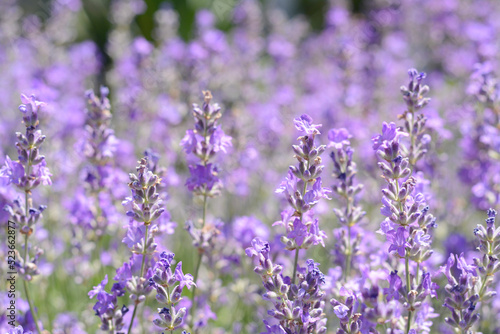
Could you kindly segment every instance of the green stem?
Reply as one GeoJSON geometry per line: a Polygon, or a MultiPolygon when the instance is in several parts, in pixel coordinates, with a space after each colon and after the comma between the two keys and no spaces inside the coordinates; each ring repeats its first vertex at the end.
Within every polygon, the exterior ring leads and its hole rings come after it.
{"type": "MultiPolygon", "coordinates": [[[[37,329],[38,333],[42,333],[38,323],[38,319],[35,311],[33,302],[31,297],[30,294],[28,286],[28,282],[24,278],[23,283],[23,284],[26,296],[35,325],[37,329]]],[[[25,266],[27,265],[28,261],[28,241],[29,235],[28,232],[25,236],[24,262],[23,262],[25,266]]],[[[28,201],[29,203],[29,199],[28,190],[26,190],[25,193],[25,213],[26,219],[28,218],[29,206],[28,201]]],[[[29,177],[29,168],[30,166],[28,164],[27,169],[27,174],[29,177]]]]}
{"type": "Polygon", "coordinates": [[[409,311],[408,315],[408,319],[407,324],[406,333],[408,334],[411,328],[412,312],[413,311],[409,311]]]}
{"type": "Polygon", "coordinates": [[[132,328],[136,313],[138,306],[138,302],[136,301],[135,303],[134,310],[132,314],[131,323],[130,321],[129,327],[127,333],[130,334],[132,328]]]}
{"type": "MultiPolygon", "coordinates": [[[[294,262],[292,280],[292,284],[295,284],[296,278],[297,269],[298,263],[299,252],[299,248],[296,248],[295,258],[294,262]]],[[[307,184],[308,184],[304,179],[304,185],[302,195],[302,197],[303,199],[307,191],[307,184]]],[[[308,170],[309,168],[309,161],[306,161],[306,168],[304,169],[308,170]]],[[[303,214],[301,211],[300,215],[300,219],[303,224],[303,214]]]]}
{"type": "MultiPolygon", "coordinates": [[[[150,224],[146,225],[145,234],[144,245],[142,253],[143,257],[142,258],[141,266],[140,277],[143,277],[145,264],[146,252],[146,246],[148,238],[149,225],[150,224]]],[[[127,333],[130,334],[134,321],[139,303],[137,300],[135,303],[134,311],[133,311],[129,326],[127,333]]]]}
{"type": "MultiPolygon", "coordinates": [[[[407,292],[409,293],[411,290],[411,281],[409,269],[409,254],[407,250],[407,253],[405,257],[405,266],[406,274],[407,292]]],[[[407,324],[407,328],[406,333],[410,333],[409,332],[411,328],[412,311],[409,311],[408,316],[407,324]]]]}
{"type": "Polygon", "coordinates": [[[296,275],[298,263],[299,252],[299,248],[296,249],[294,264],[294,267],[292,279],[292,284],[295,284],[296,279],[296,275]]]}
{"type": "Polygon", "coordinates": [[[351,260],[351,252],[352,254],[351,247],[351,227],[352,226],[348,225],[347,245],[346,256],[346,271],[344,277],[344,281],[347,282],[347,280],[350,274],[351,260]]]}
{"type": "Polygon", "coordinates": [[[484,277],[479,293],[480,300],[482,299],[485,287],[486,287],[487,276],[485,277],[484,277]]]}
{"type": "Polygon", "coordinates": [[[33,316],[33,320],[37,329],[38,333],[42,333],[41,329],[40,329],[34,308],[34,307],[30,294],[27,281],[23,279],[23,283],[26,296],[31,312],[32,316],[33,316]]]}
{"type": "MultiPolygon", "coordinates": [[[[199,272],[200,267],[202,262],[203,254],[202,252],[199,252],[198,260],[197,263],[193,279],[194,284],[193,286],[192,301],[192,305],[190,313],[191,313],[191,326],[190,326],[192,329],[194,322],[194,311],[196,304],[195,300],[196,292],[196,283],[198,278],[199,272]]],[[[207,201],[207,196],[208,195],[204,194],[203,201],[202,223],[202,229],[204,228],[206,223],[207,201]]]]}

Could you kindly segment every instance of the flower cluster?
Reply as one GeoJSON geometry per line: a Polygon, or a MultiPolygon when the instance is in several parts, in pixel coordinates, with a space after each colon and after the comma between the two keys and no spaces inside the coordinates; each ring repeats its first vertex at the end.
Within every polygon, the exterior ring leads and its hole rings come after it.
{"type": "Polygon", "coordinates": [[[341,301],[333,299],[329,302],[332,304],[334,313],[338,318],[340,322],[340,328],[337,329],[336,334],[352,334],[359,333],[361,328],[362,324],[361,318],[362,314],[356,311],[358,306],[358,302],[355,295],[348,295],[341,301]]]}
{"type": "Polygon", "coordinates": [[[19,326],[12,328],[5,334],[34,334],[30,331],[24,331],[23,327],[22,326],[19,326]]]}
{"type": "Polygon", "coordinates": [[[349,140],[352,136],[346,128],[330,129],[328,136],[332,150],[330,154],[334,166],[333,175],[336,181],[332,188],[334,193],[343,200],[345,207],[341,210],[336,208],[333,210],[341,225],[346,227],[340,231],[341,239],[341,243],[336,243],[336,248],[340,248],[339,253],[343,255],[345,259],[343,262],[344,268],[344,278],[349,277],[353,256],[357,253],[361,239],[361,235],[356,232],[354,241],[352,241],[351,228],[357,224],[366,214],[356,202],[356,196],[363,190],[363,185],[355,183],[355,177],[357,172],[356,165],[352,157],[354,151],[349,140]]]}
{"type": "MultiPolygon", "coordinates": [[[[410,133],[403,132],[393,123],[384,123],[382,133],[373,138],[373,147],[380,161],[378,165],[387,184],[387,188],[382,190],[383,195],[381,213],[386,217],[381,226],[380,232],[385,235],[390,246],[388,252],[395,253],[400,258],[405,259],[406,289],[400,291],[396,288],[395,293],[404,296],[403,308],[408,309],[407,332],[411,329],[412,313],[421,307],[423,301],[428,294],[420,292],[419,288],[424,281],[419,285],[419,271],[432,254],[430,229],[437,226],[434,217],[428,213],[430,207],[426,204],[424,194],[417,192],[417,180],[412,174],[412,169],[418,160],[425,152],[417,141],[421,139],[425,130],[425,117],[415,121],[415,111],[420,109],[429,101],[422,96],[429,90],[427,86],[421,87],[421,80],[425,77],[425,73],[418,75],[414,69],[409,71],[411,81],[408,88],[402,88],[403,94],[408,107],[405,117],[406,121],[406,127],[410,133]],[[410,149],[400,143],[400,139],[410,136],[410,149]],[[410,260],[416,264],[416,272],[411,274],[410,260]],[[412,283],[414,278],[416,283],[412,283]]],[[[401,278],[394,271],[389,280],[394,282],[401,278]]],[[[429,280],[426,285],[434,286],[429,280]]]]}
{"type": "Polygon", "coordinates": [[[306,260],[306,268],[298,274],[299,279],[297,284],[292,283],[289,276],[283,277],[282,272],[282,266],[273,264],[270,255],[270,247],[268,242],[263,241],[256,237],[252,242],[252,246],[246,249],[247,256],[254,258],[257,264],[254,270],[261,278],[266,291],[263,295],[264,299],[273,302],[274,308],[268,311],[268,315],[279,323],[275,325],[270,324],[270,320],[265,321],[267,329],[266,333],[273,334],[287,333],[296,334],[303,334],[307,333],[320,334],[326,333],[326,318],[323,311],[325,304],[324,300],[325,294],[320,287],[325,283],[325,277],[318,268],[318,264],[311,260],[306,260]]]}
{"type": "Polygon", "coordinates": [[[464,136],[462,143],[464,157],[459,174],[461,180],[471,187],[472,194],[471,199],[477,208],[485,210],[491,206],[500,204],[500,160],[500,86],[490,63],[477,65],[471,76],[468,93],[474,97],[476,104],[474,111],[469,114],[470,123],[463,127],[464,136]]]}
{"type": "MultiPolygon", "coordinates": [[[[111,294],[105,292],[104,287],[107,282],[107,277],[97,289],[103,292],[101,297],[97,296],[97,302],[94,309],[102,321],[101,329],[112,332],[118,326],[123,327],[122,317],[128,308],[123,308],[118,313],[116,298],[124,295],[126,290],[134,304],[134,310],[129,326],[129,332],[133,325],[138,305],[146,299],[152,289],[149,280],[152,275],[151,261],[146,260],[151,257],[157,248],[154,237],[158,232],[158,226],[153,223],[166,211],[162,205],[163,201],[157,189],[161,179],[149,169],[148,158],[144,157],[138,163],[137,174],[129,174],[130,181],[128,185],[133,195],[125,199],[122,204],[128,208],[127,215],[131,220],[128,227],[127,234],[123,240],[133,254],[129,262],[124,263],[117,271],[111,294]]],[[[95,294],[95,290],[88,295],[92,298],[95,294]]]]}
{"type": "Polygon", "coordinates": [[[157,291],[156,300],[165,307],[158,309],[159,318],[154,319],[154,325],[168,331],[173,331],[178,328],[183,324],[186,308],[184,307],[176,309],[175,305],[182,299],[181,295],[184,287],[191,288],[194,284],[192,274],[184,274],[182,271],[182,262],[178,263],[173,273],[171,268],[174,256],[173,253],[162,252],[159,259],[156,263],[153,269],[153,275],[149,280],[150,285],[157,291]]]}
{"type": "Polygon", "coordinates": [[[407,110],[400,117],[405,120],[405,129],[410,138],[409,147],[403,146],[404,155],[408,157],[409,161],[412,166],[416,165],[417,161],[423,157],[427,151],[427,147],[431,140],[430,135],[426,133],[426,126],[427,118],[422,113],[416,114],[430,102],[430,98],[425,97],[429,91],[429,87],[426,85],[421,85],[426,76],[425,72],[418,73],[417,69],[410,69],[408,72],[410,79],[410,81],[407,87],[403,86],[401,87],[401,91],[404,100],[407,106],[407,110]]]}
{"type": "Polygon", "coordinates": [[[494,276],[500,269],[499,259],[500,249],[500,228],[495,226],[495,219],[497,212],[490,208],[487,212],[486,227],[483,225],[479,225],[474,229],[474,233],[479,244],[478,248],[479,252],[483,254],[482,258],[474,258],[474,264],[468,264],[462,252],[461,256],[450,254],[446,264],[441,269],[447,279],[448,283],[445,288],[449,296],[445,300],[443,306],[447,307],[451,313],[451,317],[448,317],[444,320],[453,328],[464,333],[469,333],[474,324],[480,320],[479,303],[485,303],[491,300],[497,295],[496,291],[491,289],[491,286],[494,281],[494,276]],[[454,274],[452,269],[456,263],[459,275],[454,274]]]}
{"type": "Polygon", "coordinates": [[[24,206],[19,198],[4,207],[24,238],[24,252],[22,256],[16,249],[9,251],[9,258],[16,259],[15,264],[10,267],[10,272],[18,271],[24,279],[23,284],[26,292],[31,314],[36,327],[40,333],[40,327],[32,301],[28,293],[29,288],[27,282],[32,280],[33,276],[40,274],[38,267],[39,257],[43,254],[43,250],[37,247],[33,247],[35,255],[31,258],[30,253],[29,237],[34,233],[34,225],[39,221],[46,206],[41,204],[38,208],[33,207],[32,190],[41,185],[52,185],[51,174],[46,166],[45,157],[40,154],[40,148],[46,137],[41,132],[39,128],[39,113],[45,108],[46,104],[36,100],[34,96],[21,95],[22,104],[18,107],[23,115],[23,121],[26,128],[25,135],[17,131],[16,135],[17,139],[16,146],[18,154],[18,160],[14,161],[7,156],[5,166],[0,169],[0,175],[2,186],[13,184],[24,193],[24,206]]]}
{"type": "Polygon", "coordinates": [[[181,144],[186,154],[192,154],[199,159],[199,163],[189,166],[191,177],[187,180],[186,185],[195,195],[213,197],[219,195],[222,184],[218,176],[218,168],[214,163],[210,163],[217,153],[221,151],[227,154],[227,149],[232,146],[232,138],[224,133],[218,124],[218,121],[222,115],[220,106],[217,104],[212,104],[212,94],[208,91],[203,91],[204,102],[201,108],[196,104],[193,105],[193,114],[195,121],[195,128],[191,130],[187,130],[184,138],[182,139],[181,144]]]}
{"type": "Polygon", "coordinates": [[[108,282],[108,276],[106,275],[102,282],[93,288],[88,294],[91,299],[96,296],[96,303],[93,308],[95,315],[101,319],[101,324],[100,329],[107,332],[112,333],[119,331],[124,328],[124,316],[130,310],[124,305],[119,308],[117,297],[124,295],[121,290],[115,284],[111,290],[111,293],[106,292],[105,288],[108,282]]]}
{"type": "MultiPolygon", "coordinates": [[[[193,113],[195,124],[195,130],[187,130],[181,144],[186,154],[194,156],[198,160],[195,165],[189,165],[190,176],[186,182],[187,189],[202,200],[203,209],[200,227],[189,220],[186,224],[186,229],[193,240],[193,245],[198,251],[198,261],[194,275],[194,283],[197,282],[200,267],[204,256],[211,258],[216,245],[216,238],[221,232],[223,222],[207,223],[207,213],[208,199],[219,195],[222,188],[222,183],[218,176],[218,167],[213,161],[217,153],[221,151],[227,154],[227,149],[232,146],[232,138],[224,133],[217,121],[222,117],[220,105],[211,103],[213,95],[208,91],[203,91],[204,102],[201,108],[196,104],[193,105],[193,113]]],[[[191,319],[194,326],[198,328],[206,325],[206,321],[201,320],[204,316],[201,311],[198,317],[201,321],[195,321],[194,313],[191,319]]],[[[196,303],[196,284],[192,295],[194,306],[190,309],[194,312],[196,303]]],[[[209,317],[215,319],[215,315],[209,317]]]]}
{"type": "MultiPolygon", "coordinates": [[[[46,104],[36,100],[35,96],[31,96],[21,95],[22,104],[18,107],[23,115],[23,119],[26,129],[25,134],[16,131],[17,140],[16,145],[18,156],[18,160],[12,160],[7,155],[5,165],[0,170],[0,177],[4,185],[13,184],[19,189],[29,194],[30,192],[41,184],[46,185],[52,185],[51,174],[46,166],[45,157],[40,154],[40,148],[46,137],[39,128],[39,113],[45,108],[46,104]]],[[[21,227],[26,224],[22,224],[21,227]]]]}
{"type": "Polygon", "coordinates": [[[0,210],[0,229],[7,232],[0,248],[0,276],[10,282],[0,294],[0,304],[10,306],[0,308],[0,334],[50,334],[231,333],[445,334],[500,333],[499,227],[496,214],[500,204],[500,42],[500,0],[354,1],[321,1],[325,10],[304,15],[287,15],[280,0],[271,9],[268,1],[212,1],[212,6],[193,12],[202,1],[189,1],[189,15],[181,6],[152,6],[148,0],[110,0],[96,12],[83,0],[43,1],[43,9],[25,5],[29,1],[1,0],[0,5],[0,120],[0,153],[7,157],[0,166],[0,210]],[[38,99],[24,96],[20,111],[16,110],[19,89],[29,89],[38,99]],[[130,179],[127,174],[143,151],[145,158],[130,179]],[[105,34],[90,25],[107,16],[105,34]],[[416,70],[402,71],[411,63],[428,69],[428,75],[416,70]],[[18,128],[22,111],[25,125],[16,140],[11,131],[18,128]],[[173,220],[184,222],[186,229],[178,231],[173,220]],[[99,36],[99,45],[84,38],[99,36]],[[88,84],[106,86],[86,91],[88,84]],[[385,121],[381,134],[370,141],[385,121]],[[435,216],[443,222],[437,230],[435,216]]]}
{"type": "Polygon", "coordinates": [[[109,90],[107,87],[100,87],[100,97],[97,97],[93,91],[89,89],[85,94],[87,101],[87,109],[85,110],[86,118],[85,122],[86,138],[83,150],[84,154],[93,167],[98,170],[89,170],[86,179],[88,181],[94,181],[88,185],[96,192],[102,185],[103,179],[106,175],[98,169],[107,165],[113,157],[116,150],[117,141],[115,137],[114,132],[110,127],[111,117],[111,106],[108,98],[109,90]]]}
{"type": "Polygon", "coordinates": [[[480,311],[479,303],[485,303],[492,300],[498,293],[491,288],[494,281],[495,274],[500,271],[499,257],[500,253],[500,227],[497,227],[495,223],[497,212],[491,208],[487,212],[486,227],[480,224],[473,230],[479,245],[477,249],[482,254],[482,258],[474,258],[474,264],[468,264],[463,253],[459,256],[451,253],[445,266],[441,267],[441,270],[447,278],[448,283],[445,288],[449,296],[445,300],[443,305],[451,311],[451,317],[446,317],[445,322],[455,329],[464,333],[469,333],[471,329],[480,319],[480,311]],[[452,270],[455,264],[458,270],[458,275],[452,270]]]}
{"type": "Polygon", "coordinates": [[[286,227],[286,234],[281,239],[288,250],[293,250],[306,249],[313,245],[321,244],[324,246],[325,233],[319,229],[319,220],[314,217],[314,213],[312,209],[322,198],[331,199],[327,196],[331,193],[331,190],[322,186],[322,181],[320,176],[323,170],[321,155],[326,149],[325,145],[316,146],[315,137],[320,134],[318,128],[322,126],[314,124],[311,116],[303,115],[294,119],[295,128],[304,134],[298,138],[300,145],[292,145],[296,157],[298,161],[298,165],[289,167],[288,175],[278,188],[275,193],[284,194],[291,208],[282,211],[281,216],[282,220],[274,224],[286,227]]]}

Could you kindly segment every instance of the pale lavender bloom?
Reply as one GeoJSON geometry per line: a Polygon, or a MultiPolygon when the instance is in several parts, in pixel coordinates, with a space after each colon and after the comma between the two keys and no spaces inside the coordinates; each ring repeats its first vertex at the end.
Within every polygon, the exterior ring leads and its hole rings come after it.
{"type": "Polygon", "coordinates": [[[400,257],[405,257],[406,247],[410,247],[410,245],[407,240],[408,240],[409,234],[408,230],[404,227],[398,227],[397,230],[392,230],[387,233],[387,239],[391,244],[389,248],[389,252],[396,251],[400,257]]]}
{"type": "Polygon", "coordinates": [[[316,135],[320,134],[319,130],[318,129],[323,125],[319,124],[313,124],[313,120],[312,119],[309,115],[305,114],[304,114],[299,117],[294,119],[294,124],[297,130],[303,132],[304,132],[309,135],[316,135]]]}
{"type": "Polygon", "coordinates": [[[373,146],[373,150],[377,150],[385,143],[383,142],[399,141],[400,138],[408,136],[408,134],[400,129],[396,124],[392,122],[388,124],[384,121],[382,130],[382,134],[377,135],[372,138],[373,146]]]}

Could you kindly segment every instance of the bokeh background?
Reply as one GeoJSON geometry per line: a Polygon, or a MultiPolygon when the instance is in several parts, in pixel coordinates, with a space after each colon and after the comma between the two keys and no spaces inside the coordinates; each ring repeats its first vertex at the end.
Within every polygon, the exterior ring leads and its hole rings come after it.
{"type": "MultiPolygon", "coordinates": [[[[39,188],[34,195],[35,203],[49,206],[33,239],[45,252],[39,263],[41,275],[32,282],[35,302],[45,327],[53,333],[96,333],[99,323],[87,294],[107,273],[110,278],[130,255],[127,247],[121,243],[128,221],[120,202],[128,195],[127,176],[147,148],[159,153],[169,214],[163,223],[166,228],[159,239],[160,249],[171,250],[184,262],[184,272],[194,272],[196,257],[184,222],[199,219],[201,208],[184,186],[189,163],[179,144],[186,130],[192,127],[191,104],[202,102],[202,90],[209,89],[223,109],[222,127],[234,140],[230,153],[217,158],[225,188],[221,196],[209,204],[209,220],[225,222],[216,263],[206,263],[201,272],[200,290],[208,291],[212,309],[201,312],[210,322],[203,333],[258,333],[266,316],[266,303],[260,296],[262,287],[244,251],[253,236],[275,239],[284,232],[273,226],[286,202],[274,192],[294,160],[291,145],[298,137],[291,119],[306,112],[323,125],[320,142],[328,144],[327,133],[330,128],[346,127],[352,134],[360,182],[366,186],[359,200],[367,214],[363,224],[370,238],[381,240],[375,233],[383,219],[380,213],[381,181],[370,139],[381,130],[382,122],[396,121],[405,108],[399,89],[408,82],[407,70],[414,67],[426,73],[432,101],[425,111],[432,139],[427,156],[419,167],[432,210],[440,227],[435,231],[433,266],[436,270],[450,253],[467,252],[469,260],[474,256],[473,228],[484,219],[484,210],[491,206],[498,208],[500,187],[498,141],[498,121],[483,116],[495,108],[481,100],[484,79],[494,87],[493,73],[498,72],[500,18],[500,2],[493,0],[384,0],[328,1],[316,0],[276,1],[196,0],[162,1],[144,0],[103,1],[93,0],[21,1],[5,0],[0,5],[0,141],[2,156],[16,157],[14,132],[22,129],[18,108],[20,93],[33,94],[49,105],[40,125],[48,138],[42,149],[53,175],[53,186],[39,188]],[[113,117],[111,125],[119,142],[111,162],[116,172],[100,205],[105,206],[108,224],[102,237],[86,227],[82,218],[89,205],[81,180],[87,162],[80,149],[85,119],[85,90],[109,86],[113,117]]],[[[317,206],[323,228],[329,237],[328,246],[311,249],[306,256],[316,259],[325,273],[336,266],[335,232],[339,225],[332,211],[340,202],[336,199],[317,206]]],[[[485,310],[481,328],[487,334],[498,328],[499,300],[485,310]]],[[[158,332],[151,324],[157,305],[150,297],[142,319],[142,333],[158,332]]],[[[12,187],[1,187],[0,206],[18,196],[12,187]]],[[[333,184],[331,161],[325,152],[325,185],[333,184]]],[[[445,331],[440,314],[431,332],[445,331]]],[[[444,313],[442,296],[433,303],[438,313],[444,313]]],[[[329,333],[335,330],[335,317],[329,309],[329,333]]],[[[21,316],[28,309],[20,292],[19,307],[21,316]]],[[[366,264],[371,262],[370,254],[364,254],[366,264]]],[[[293,260],[283,257],[284,266],[293,260]]],[[[0,216],[3,225],[8,216],[0,216]]]]}

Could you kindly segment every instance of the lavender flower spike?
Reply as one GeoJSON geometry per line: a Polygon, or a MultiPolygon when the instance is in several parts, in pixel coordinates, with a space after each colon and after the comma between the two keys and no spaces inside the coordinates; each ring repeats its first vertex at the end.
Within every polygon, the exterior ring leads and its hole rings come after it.
{"type": "Polygon", "coordinates": [[[135,300],[135,305],[128,331],[130,334],[138,304],[144,300],[146,296],[151,290],[145,277],[144,278],[145,270],[146,257],[154,252],[156,248],[154,241],[154,232],[158,229],[153,225],[151,228],[151,234],[149,234],[151,224],[161,216],[165,210],[162,204],[162,200],[157,190],[157,186],[162,180],[156,175],[149,171],[147,158],[142,158],[139,162],[137,169],[137,174],[129,174],[130,179],[129,186],[132,193],[132,197],[127,198],[124,204],[129,207],[127,215],[144,226],[144,236],[141,240],[141,252],[142,258],[140,276],[133,276],[127,285],[127,288],[135,300]]]}
{"type": "MultiPolygon", "coordinates": [[[[428,213],[429,208],[425,201],[423,194],[416,192],[416,180],[412,175],[412,169],[418,157],[414,155],[415,138],[414,134],[410,133],[411,142],[410,151],[399,141],[408,134],[398,129],[394,123],[389,124],[384,123],[382,133],[373,138],[373,147],[380,161],[378,165],[387,184],[387,188],[382,190],[383,195],[381,213],[386,217],[381,226],[380,232],[386,235],[387,240],[390,244],[389,251],[405,261],[406,287],[406,292],[401,295],[404,299],[403,305],[408,311],[408,319],[406,323],[406,333],[410,332],[413,312],[422,306],[422,302],[429,293],[419,283],[419,272],[421,264],[428,260],[432,254],[429,230],[437,226],[434,217],[428,213]],[[410,260],[416,263],[416,272],[412,275],[410,265],[410,260]],[[412,277],[416,280],[414,285],[412,277]]],[[[417,75],[414,71],[410,71],[411,81],[407,90],[408,94],[406,99],[410,116],[405,126],[411,131],[416,123],[413,123],[415,110],[422,108],[427,102],[421,102],[422,96],[429,88],[420,88],[420,82],[426,75],[417,75]]],[[[427,282],[427,286],[433,286],[433,282],[427,282]]]]}
{"type": "Polygon", "coordinates": [[[306,270],[299,274],[299,283],[296,285],[290,282],[290,278],[282,276],[282,267],[279,265],[275,265],[270,257],[270,248],[269,243],[255,237],[252,241],[252,247],[247,248],[245,251],[248,256],[254,259],[257,264],[254,270],[261,278],[266,291],[263,295],[263,298],[273,303],[274,308],[268,311],[268,315],[272,317],[279,324],[272,326],[268,326],[269,322],[264,320],[269,333],[292,333],[299,334],[303,333],[322,334],[326,333],[326,319],[323,311],[325,303],[324,300],[325,294],[320,287],[325,283],[325,277],[318,268],[318,264],[311,260],[306,260],[306,270]]]}
{"type": "MultiPolygon", "coordinates": [[[[201,226],[197,226],[189,220],[186,224],[186,228],[193,240],[193,246],[197,247],[198,257],[198,262],[194,274],[194,285],[192,297],[193,301],[193,305],[191,309],[192,315],[195,310],[196,297],[196,284],[200,267],[203,259],[204,254],[210,257],[213,250],[216,236],[220,234],[220,228],[222,224],[214,224],[206,225],[207,221],[207,216],[208,198],[212,198],[218,196],[223,186],[221,181],[218,176],[218,166],[212,161],[219,152],[227,153],[227,151],[232,145],[232,138],[224,133],[217,121],[222,117],[220,106],[216,103],[212,103],[212,94],[208,91],[203,91],[204,102],[201,107],[193,103],[193,115],[195,123],[195,128],[186,131],[186,134],[180,143],[187,155],[192,155],[199,161],[194,165],[189,165],[190,176],[186,182],[187,189],[192,191],[194,195],[202,199],[203,206],[201,226]]],[[[192,321],[194,324],[194,316],[192,316],[192,321]]]]}
{"type": "Polygon", "coordinates": [[[159,177],[149,170],[147,157],[139,160],[136,174],[129,174],[130,181],[128,185],[133,195],[125,199],[122,204],[128,208],[127,214],[131,219],[127,234],[123,241],[130,249],[132,253],[137,254],[132,256],[130,261],[117,270],[117,274],[114,279],[118,282],[113,285],[110,293],[105,292],[104,288],[107,283],[107,276],[102,283],[89,293],[89,297],[97,296],[97,301],[94,307],[95,312],[101,319],[101,329],[113,333],[123,327],[123,316],[129,309],[125,306],[120,309],[117,306],[117,297],[123,296],[126,289],[130,294],[130,298],[134,303],[134,309],[130,321],[127,333],[131,332],[139,303],[144,301],[152,289],[149,280],[151,276],[151,268],[148,268],[146,258],[155,252],[157,245],[154,240],[154,235],[158,232],[158,228],[154,223],[165,211],[162,200],[157,188],[161,181],[159,177]],[[134,268],[139,255],[141,260],[139,276],[134,275],[134,268]]]}
{"type": "Polygon", "coordinates": [[[172,272],[174,253],[163,252],[153,268],[154,275],[149,280],[149,284],[157,291],[156,299],[159,303],[165,305],[163,308],[159,308],[158,313],[159,317],[154,320],[155,325],[167,331],[173,331],[183,325],[186,308],[182,307],[176,309],[175,305],[182,299],[181,295],[184,287],[190,288],[195,285],[192,274],[184,274],[182,271],[182,262],[179,262],[176,267],[174,273],[172,272]]]}
{"type": "MultiPolygon", "coordinates": [[[[17,140],[16,145],[19,160],[14,161],[7,157],[5,166],[0,169],[0,178],[5,180],[4,184],[13,184],[24,193],[24,211],[20,199],[15,200],[12,204],[6,205],[5,209],[19,228],[20,233],[24,235],[24,255],[22,256],[16,251],[16,258],[20,259],[14,264],[24,279],[23,283],[26,296],[38,333],[42,333],[29,292],[28,281],[32,281],[32,277],[39,274],[37,263],[38,258],[44,251],[35,247],[35,257],[30,260],[29,249],[29,238],[33,233],[35,224],[39,221],[46,206],[33,207],[31,195],[33,190],[41,184],[52,185],[51,174],[46,166],[45,157],[40,154],[40,148],[46,137],[41,132],[39,128],[39,113],[45,108],[45,103],[36,100],[34,96],[21,95],[22,104],[18,107],[23,116],[23,121],[26,128],[25,133],[16,132],[17,140]]],[[[11,271],[15,270],[12,264],[11,271]]]]}
{"type": "Polygon", "coordinates": [[[410,164],[413,166],[427,153],[427,147],[431,139],[431,137],[426,132],[426,125],[427,119],[422,113],[416,114],[430,102],[430,98],[425,97],[429,91],[429,87],[421,84],[426,75],[424,72],[420,73],[415,69],[410,69],[408,72],[410,79],[408,86],[402,86],[401,91],[405,102],[407,106],[407,110],[400,117],[405,120],[405,129],[410,138],[410,143],[409,147],[403,146],[403,153],[408,156],[410,164]]]}
{"type": "Polygon", "coordinates": [[[321,154],[327,149],[325,145],[316,146],[315,140],[315,136],[320,134],[318,129],[322,125],[314,125],[311,117],[306,114],[294,119],[295,128],[305,134],[299,137],[299,145],[292,145],[298,163],[297,166],[290,166],[288,174],[284,181],[283,181],[275,192],[284,194],[291,208],[287,209],[282,212],[282,220],[274,225],[284,225],[287,234],[281,238],[287,250],[296,250],[295,259],[294,272],[291,280],[295,282],[296,271],[297,267],[299,249],[306,249],[313,245],[324,244],[325,233],[319,229],[319,222],[314,216],[312,209],[322,198],[330,199],[328,195],[332,192],[330,189],[322,187],[321,174],[324,167],[322,164],[321,154]]]}
{"type": "Polygon", "coordinates": [[[356,196],[363,190],[363,185],[359,184],[355,184],[354,180],[357,172],[355,163],[352,158],[354,150],[351,148],[349,139],[352,137],[345,127],[340,129],[331,129],[328,134],[330,145],[333,149],[330,154],[334,166],[333,175],[337,182],[332,186],[333,192],[343,199],[344,210],[336,209],[333,210],[339,221],[345,228],[341,233],[342,238],[341,247],[341,253],[345,256],[344,281],[349,277],[351,270],[351,262],[361,241],[361,235],[357,234],[356,238],[353,243],[351,240],[351,228],[359,222],[364,217],[365,213],[360,207],[356,205],[356,196]]]}

